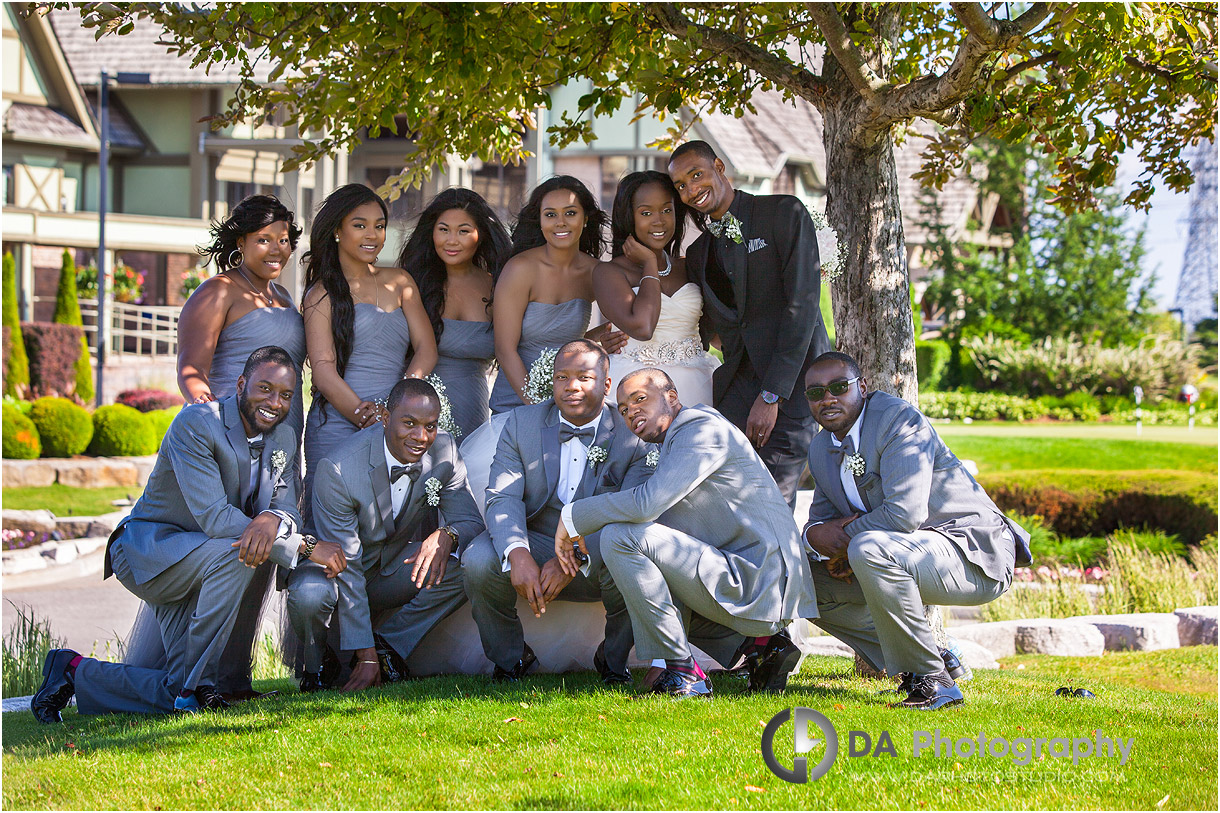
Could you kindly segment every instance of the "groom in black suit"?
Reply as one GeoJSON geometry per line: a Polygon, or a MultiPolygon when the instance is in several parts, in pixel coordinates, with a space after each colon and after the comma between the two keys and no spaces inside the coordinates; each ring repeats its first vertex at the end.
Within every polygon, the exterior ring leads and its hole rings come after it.
{"type": "Polygon", "coordinates": [[[815,228],[803,202],[790,195],[755,196],[732,188],[723,163],[706,142],[696,140],[679,146],[670,157],[669,172],[680,199],[694,210],[696,223],[703,232],[687,250],[687,274],[702,287],[704,306],[700,329],[705,346],[713,335],[719,336],[725,363],[713,373],[713,406],[746,434],[791,505],[794,500],[815,426],[801,395],[802,374],[815,357],[832,349],[819,306],[821,275],[815,228]]]}

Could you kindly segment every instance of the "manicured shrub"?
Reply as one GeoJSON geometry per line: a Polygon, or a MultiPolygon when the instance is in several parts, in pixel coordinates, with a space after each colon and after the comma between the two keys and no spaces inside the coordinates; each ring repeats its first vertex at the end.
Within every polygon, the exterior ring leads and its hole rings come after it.
{"type": "Polygon", "coordinates": [[[156,439],[158,449],[173,420],[183,407],[179,405],[171,408],[154,410],[144,413],[146,419],[153,427],[156,439]]]}
{"type": "MultiPolygon", "coordinates": [[[[83,327],[83,322],[79,305],[76,281],[76,268],[71,253],[65,248],[62,257],[61,270],[57,292],[55,309],[52,321],[55,323],[83,327]]],[[[80,342],[81,352],[75,363],[75,395],[86,403],[94,398],[93,372],[87,342],[82,330],[80,342]]]]}
{"type": "Polygon", "coordinates": [[[4,358],[4,394],[21,399],[28,394],[30,382],[29,362],[20,327],[16,283],[15,261],[11,253],[6,253],[3,258],[2,301],[3,325],[7,332],[6,337],[7,347],[4,358]]]}
{"type": "Polygon", "coordinates": [[[981,475],[977,480],[1002,510],[1040,517],[1062,537],[1104,536],[1121,529],[1160,529],[1194,546],[1217,529],[1217,496],[1215,475],[1196,472],[1161,471],[1105,472],[1055,469],[981,475]]]}
{"type": "Polygon", "coordinates": [[[76,362],[80,355],[83,331],[80,327],[50,323],[35,322],[22,324],[21,328],[29,357],[31,392],[37,396],[71,396],[76,393],[76,362]]]}
{"type": "Polygon", "coordinates": [[[919,408],[930,418],[960,420],[966,418],[974,420],[1004,420],[1023,421],[1034,420],[1047,417],[1047,408],[1037,401],[1019,396],[990,392],[981,393],[963,392],[933,392],[920,394],[919,408]]]}
{"type": "Polygon", "coordinates": [[[94,436],[88,450],[91,454],[99,456],[141,456],[156,453],[158,446],[157,434],[152,422],[140,411],[122,404],[112,404],[98,408],[93,415],[94,436]]]}
{"type": "Polygon", "coordinates": [[[85,452],[94,434],[93,422],[87,410],[67,399],[56,397],[43,397],[34,402],[30,411],[30,417],[37,429],[42,443],[42,457],[69,457],[85,452]]]}
{"type": "Polygon", "coordinates": [[[928,341],[916,340],[916,356],[919,387],[921,391],[939,390],[946,373],[952,353],[950,345],[946,342],[941,340],[932,340],[928,341]]]}
{"type": "Polygon", "coordinates": [[[176,393],[172,393],[159,389],[151,388],[149,389],[140,389],[126,390],[120,393],[116,399],[116,403],[127,405],[145,413],[175,407],[180,407],[184,404],[182,396],[176,393]]]}
{"type": "Polygon", "coordinates": [[[6,403],[3,406],[2,430],[3,444],[3,457],[7,459],[37,459],[41,453],[41,443],[38,430],[30,419],[15,408],[6,403]]]}

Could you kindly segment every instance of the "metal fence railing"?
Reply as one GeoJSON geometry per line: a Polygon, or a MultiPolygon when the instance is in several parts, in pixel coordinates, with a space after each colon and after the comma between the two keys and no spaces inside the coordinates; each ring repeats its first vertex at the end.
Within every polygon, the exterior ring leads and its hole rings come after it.
{"type": "MultiPolygon", "coordinates": [[[[177,306],[145,305],[112,301],[108,307],[109,336],[108,353],[111,358],[162,360],[175,358],[177,354],[178,324],[181,308],[177,306]]],[[[97,299],[79,299],[83,328],[92,356],[96,357],[97,331],[97,299]]],[[[35,297],[35,303],[54,300],[46,297],[35,297]]]]}

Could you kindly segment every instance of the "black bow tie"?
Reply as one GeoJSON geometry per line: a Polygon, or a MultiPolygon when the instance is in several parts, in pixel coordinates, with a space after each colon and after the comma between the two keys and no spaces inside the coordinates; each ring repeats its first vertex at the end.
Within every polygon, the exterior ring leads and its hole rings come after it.
{"type": "Polygon", "coordinates": [[[392,484],[397,482],[402,476],[407,475],[413,483],[418,479],[420,472],[420,467],[417,463],[410,465],[396,465],[391,467],[390,472],[390,481],[392,484]]]}
{"type": "Polygon", "coordinates": [[[579,439],[587,448],[592,442],[595,435],[595,429],[592,427],[575,428],[561,423],[559,429],[559,441],[560,445],[565,443],[574,438],[579,439]]]}
{"type": "Polygon", "coordinates": [[[265,439],[261,438],[257,440],[253,440],[248,442],[250,452],[252,460],[258,460],[260,458],[265,446],[265,439]]]}
{"type": "Polygon", "coordinates": [[[854,440],[849,436],[842,441],[841,445],[837,446],[832,444],[829,450],[830,454],[844,458],[852,456],[855,452],[854,440]]]}

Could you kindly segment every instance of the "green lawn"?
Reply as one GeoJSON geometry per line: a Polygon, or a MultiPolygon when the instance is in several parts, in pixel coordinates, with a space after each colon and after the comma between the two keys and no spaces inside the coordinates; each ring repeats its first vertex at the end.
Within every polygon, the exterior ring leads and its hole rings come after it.
{"type": "Polygon", "coordinates": [[[1216,427],[1198,427],[1192,430],[1182,426],[1145,426],[1137,436],[1134,425],[1096,422],[975,422],[968,424],[958,421],[934,424],[937,431],[945,439],[965,435],[1010,438],[1046,438],[1094,440],[1113,439],[1140,442],[1163,442],[1179,444],[1194,444],[1216,447],[1218,442],[1218,431],[1216,427]]]}
{"type": "MultiPolygon", "coordinates": [[[[1020,657],[963,685],[968,704],[936,714],[887,709],[875,692],[887,684],[853,677],[848,658],[811,657],[785,696],[747,697],[733,678],[721,678],[712,702],[631,701],[625,694],[601,690],[592,673],[531,677],[517,687],[495,686],[482,677],[433,678],[351,696],[294,694],[289,680],[276,683],[286,695],[221,713],[182,718],[80,717],[69,711],[64,726],[40,726],[25,712],[4,716],[3,805],[11,809],[316,809],[939,809],[1217,809],[1217,648],[1198,647],[1154,653],[1109,654],[1098,658],[1020,657]],[[805,785],[789,785],[771,774],[759,756],[762,727],[776,712],[800,704],[826,713],[840,733],[840,757],[825,778],[805,785]],[[1136,740],[1125,767],[1113,759],[1042,759],[1021,768],[1006,758],[912,756],[913,732],[936,729],[950,738],[1094,738],[1094,733],[1136,740]],[[888,730],[898,756],[847,758],[848,730],[867,731],[875,741],[888,730]],[[1096,692],[1095,701],[1055,698],[1054,689],[1069,682],[1096,692]]],[[[777,736],[777,757],[791,765],[791,724],[777,736]]]]}
{"type": "Polygon", "coordinates": [[[3,488],[2,495],[4,509],[16,510],[48,509],[56,516],[95,516],[120,510],[111,504],[113,500],[129,497],[134,500],[142,493],[143,488],[139,486],[111,487],[92,489],[70,487],[57,483],[50,486],[40,487],[3,488]]]}
{"type": "Polygon", "coordinates": [[[972,427],[963,427],[961,432],[941,433],[950,449],[960,458],[974,460],[982,473],[1038,469],[1145,470],[1152,469],[1183,470],[1217,474],[1217,447],[1191,443],[1094,437],[1044,437],[965,434],[972,427]]]}

